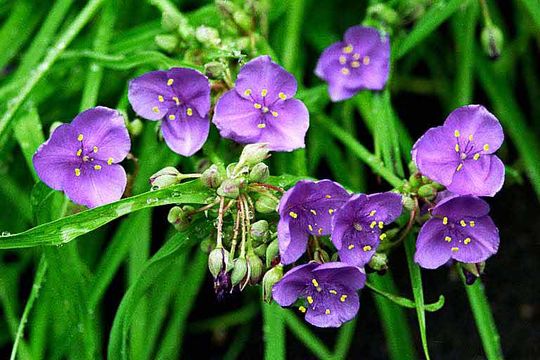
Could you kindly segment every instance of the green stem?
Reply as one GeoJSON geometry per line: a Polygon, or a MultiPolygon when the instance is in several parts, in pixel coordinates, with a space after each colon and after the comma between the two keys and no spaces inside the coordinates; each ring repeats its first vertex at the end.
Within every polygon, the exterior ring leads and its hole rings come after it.
{"type": "Polygon", "coordinates": [[[320,359],[329,359],[333,357],[331,352],[326,346],[318,337],[314,335],[308,327],[303,321],[299,320],[295,314],[289,310],[286,310],[284,316],[287,326],[296,337],[301,342],[316,356],[320,359]]]}
{"type": "Polygon", "coordinates": [[[265,360],[282,360],[286,358],[285,335],[285,326],[284,315],[285,311],[280,308],[276,303],[267,304],[266,302],[262,302],[263,318],[263,331],[265,347],[264,352],[264,356],[265,360]]]}

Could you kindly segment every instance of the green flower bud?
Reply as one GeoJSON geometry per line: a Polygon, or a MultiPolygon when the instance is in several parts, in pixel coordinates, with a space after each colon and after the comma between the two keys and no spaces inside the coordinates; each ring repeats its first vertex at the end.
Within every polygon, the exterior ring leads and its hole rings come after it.
{"type": "Polygon", "coordinates": [[[260,257],[264,257],[266,256],[267,246],[266,244],[262,244],[258,246],[257,245],[254,249],[254,253],[258,256],[260,257]]]}
{"type": "Polygon", "coordinates": [[[142,121],[140,119],[136,118],[131,123],[130,121],[127,125],[128,132],[133,136],[139,136],[142,132],[144,126],[142,121]]]}
{"type": "Polygon", "coordinates": [[[269,176],[269,169],[267,165],[263,163],[257,163],[259,164],[254,165],[249,175],[249,180],[253,182],[262,182],[266,180],[269,176]]]}
{"type": "Polygon", "coordinates": [[[224,197],[235,199],[239,196],[240,192],[240,188],[241,182],[239,179],[225,179],[221,184],[217,190],[217,194],[224,197]]]}
{"type": "Polygon", "coordinates": [[[256,143],[254,144],[250,144],[245,146],[241,154],[239,159],[239,163],[242,166],[247,166],[251,167],[263,161],[269,157],[269,151],[267,143],[256,143]]]}
{"type": "Polygon", "coordinates": [[[255,203],[255,207],[256,211],[262,214],[266,214],[270,213],[275,212],[277,211],[278,201],[272,197],[262,195],[255,203]]]}
{"type": "Polygon", "coordinates": [[[206,185],[207,187],[216,189],[217,188],[221,185],[224,179],[224,177],[217,166],[216,165],[212,165],[202,173],[201,178],[202,183],[206,185]]]}
{"type": "Polygon", "coordinates": [[[269,268],[271,267],[274,260],[279,254],[279,244],[277,239],[276,239],[270,243],[267,247],[266,252],[266,257],[265,255],[266,261],[266,267],[269,268]]]}
{"type": "Polygon", "coordinates": [[[433,184],[422,185],[418,190],[418,195],[423,198],[429,200],[430,200],[434,199],[437,194],[437,190],[431,185],[433,184]]]}
{"type": "Polygon", "coordinates": [[[375,4],[368,7],[367,14],[374,19],[377,19],[387,24],[397,24],[399,20],[399,16],[396,11],[394,11],[391,7],[384,4],[375,4]]]}
{"type": "Polygon", "coordinates": [[[481,42],[484,50],[488,56],[492,59],[497,59],[501,54],[503,48],[504,42],[504,36],[501,30],[495,25],[492,24],[487,26],[482,30],[481,37],[481,42]]]}
{"type": "Polygon", "coordinates": [[[411,175],[409,178],[409,183],[411,187],[412,188],[416,188],[421,185],[421,180],[418,176],[414,175],[411,175]]]}
{"type": "Polygon", "coordinates": [[[264,302],[270,303],[272,299],[272,289],[275,284],[280,281],[283,276],[283,267],[280,263],[278,265],[266,272],[262,280],[262,295],[264,302]]]}
{"type": "Polygon", "coordinates": [[[198,26],[195,31],[195,37],[201,44],[215,46],[220,45],[221,41],[218,30],[214,28],[206,26],[198,26]]]}
{"type": "Polygon", "coordinates": [[[204,239],[200,244],[200,248],[203,253],[210,254],[210,253],[214,248],[214,241],[213,241],[210,239],[204,239]]]}
{"type": "Polygon", "coordinates": [[[415,202],[411,197],[407,196],[403,195],[405,196],[402,196],[402,202],[403,206],[406,210],[411,211],[416,207],[416,203],[415,202]]]}
{"type": "Polygon", "coordinates": [[[233,264],[233,268],[231,274],[231,282],[233,286],[235,286],[239,284],[246,276],[248,272],[248,267],[247,262],[245,258],[238,258],[234,260],[233,264]]]}
{"type": "Polygon", "coordinates": [[[216,248],[210,252],[208,260],[208,266],[209,270],[214,278],[216,278],[220,272],[226,269],[226,265],[228,262],[229,257],[229,253],[226,249],[220,248],[216,248]]]}
{"type": "Polygon", "coordinates": [[[250,278],[249,279],[249,283],[252,285],[258,284],[262,278],[264,267],[262,260],[256,255],[252,254],[247,256],[247,260],[249,271],[250,278]]]}
{"type": "Polygon", "coordinates": [[[376,252],[372,257],[368,265],[370,267],[374,270],[377,271],[386,271],[388,268],[388,258],[386,254],[382,253],[376,252]]]}
{"type": "Polygon", "coordinates": [[[324,263],[329,262],[330,258],[328,253],[324,250],[319,248],[314,253],[314,260],[319,263],[324,263]]]}
{"type": "Polygon", "coordinates": [[[184,230],[189,226],[190,222],[187,215],[185,210],[179,206],[175,206],[170,209],[170,210],[167,217],[168,222],[172,224],[175,228],[176,230],[180,231],[184,230]]]}
{"type": "Polygon", "coordinates": [[[204,72],[206,76],[210,79],[216,80],[223,79],[224,75],[226,71],[226,65],[219,61],[213,61],[204,65],[204,72]]]}
{"type": "Polygon", "coordinates": [[[267,239],[269,234],[268,230],[269,226],[267,221],[265,220],[259,220],[251,225],[250,233],[252,238],[256,243],[258,245],[265,242],[267,239]]]}
{"type": "Polygon", "coordinates": [[[157,46],[163,50],[169,53],[172,53],[177,47],[179,42],[178,38],[174,35],[170,34],[158,34],[160,35],[156,35],[154,39],[157,46]]]}
{"type": "Polygon", "coordinates": [[[410,174],[415,174],[419,171],[418,170],[414,161],[410,161],[408,165],[408,169],[410,174]]]}
{"type": "Polygon", "coordinates": [[[165,167],[152,175],[149,180],[151,185],[151,190],[157,190],[179,183],[181,180],[181,174],[176,168],[172,167],[165,167]]]}
{"type": "Polygon", "coordinates": [[[336,262],[339,261],[339,255],[337,252],[335,253],[331,256],[331,260],[332,262],[336,262]]]}

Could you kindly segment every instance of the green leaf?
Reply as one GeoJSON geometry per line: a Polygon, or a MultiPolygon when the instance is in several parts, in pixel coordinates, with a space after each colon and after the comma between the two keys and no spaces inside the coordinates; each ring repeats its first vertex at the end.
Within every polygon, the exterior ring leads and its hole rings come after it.
{"type": "MultiPolygon", "coordinates": [[[[376,293],[384,297],[398,305],[403,307],[408,308],[414,309],[418,307],[416,303],[410,299],[392,294],[388,292],[382,290],[378,288],[370,282],[366,282],[366,286],[372,290],[376,293]]],[[[434,312],[440,310],[444,306],[445,300],[444,296],[440,295],[439,299],[437,302],[430,304],[424,304],[423,307],[425,311],[434,312]]]]}
{"type": "Polygon", "coordinates": [[[320,359],[328,359],[333,358],[333,354],[331,352],[324,343],[315,335],[313,333],[303,320],[299,320],[295,313],[289,310],[281,310],[284,312],[284,316],[287,326],[300,342],[301,342],[316,356],[320,359]]]}
{"type": "Polygon", "coordinates": [[[273,302],[269,304],[263,301],[262,304],[263,321],[264,351],[264,356],[265,360],[284,360],[286,357],[285,324],[284,317],[285,311],[279,307],[277,303],[273,302]]]}

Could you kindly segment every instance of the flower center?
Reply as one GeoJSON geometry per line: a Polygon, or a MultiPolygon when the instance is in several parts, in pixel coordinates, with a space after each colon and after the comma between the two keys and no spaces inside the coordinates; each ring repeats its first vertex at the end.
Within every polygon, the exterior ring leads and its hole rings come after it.
{"type": "Polygon", "coordinates": [[[485,154],[490,148],[489,144],[484,144],[481,150],[478,150],[475,143],[473,142],[474,138],[472,134],[469,135],[464,139],[460,131],[456,129],[454,132],[454,136],[456,139],[456,143],[454,148],[459,157],[460,162],[455,170],[460,172],[463,168],[466,159],[472,158],[475,161],[479,160],[481,156],[485,154]]]}
{"type": "Polygon", "coordinates": [[[277,118],[279,115],[279,113],[273,109],[274,105],[280,100],[285,100],[289,97],[283,92],[279,92],[277,99],[270,103],[267,103],[267,99],[269,94],[268,89],[262,89],[260,95],[260,99],[259,96],[254,96],[252,89],[249,88],[244,91],[244,95],[249,97],[253,104],[254,108],[259,110],[263,116],[261,116],[259,124],[256,126],[261,129],[266,128],[267,124],[267,115],[271,115],[273,118],[277,118]]]}
{"type": "Polygon", "coordinates": [[[366,55],[362,57],[359,53],[354,52],[354,47],[350,44],[342,48],[342,55],[339,56],[339,62],[342,67],[340,73],[346,76],[350,75],[352,70],[358,68],[362,65],[366,66],[369,65],[371,60],[369,56],[366,55]]]}
{"type": "MultiPolygon", "coordinates": [[[[78,167],[74,169],[74,172],[77,177],[81,176],[82,170],[84,164],[90,163],[90,164],[94,162],[94,157],[99,151],[98,146],[85,146],[84,141],[84,136],[82,133],[78,135],[77,140],[79,143],[79,147],[76,152],[76,156],[80,158],[80,162],[78,167]]],[[[93,170],[98,171],[102,169],[102,165],[97,163],[92,166],[93,170]]],[[[114,161],[113,157],[109,157],[107,161],[106,160],[107,165],[112,165],[114,161]]]]}

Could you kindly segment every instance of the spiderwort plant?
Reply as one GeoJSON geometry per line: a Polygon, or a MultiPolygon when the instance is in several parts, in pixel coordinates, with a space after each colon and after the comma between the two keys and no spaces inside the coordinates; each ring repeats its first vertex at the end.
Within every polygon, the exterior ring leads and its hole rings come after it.
{"type": "Polygon", "coordinates": [[[342,101],[350,98],[363,89],[378,90],[383,89],[389,76],[390,58],[390,42],[388,36],[382,34],[375,28],[359,26],[353,26],[344,33],[344,40],[333,44],[324,50],[316,66],[315,74],[329,84],[328,92],[332,101],[342,101]]]}
{"type": "Polygon", "coordinates": [[[167,71],[152,71],[132,80],[129,85],[128,98],[135,112],[143,118],[154,121],[161,120],[161,130],[165,141],[171,150],[181,155],[190,156],[200,150],[208,136],[210,123],[207,115],[210,109],[210,85],[206,76],[196,70],[187,68],[172,68],[167,71]]]}
{"type": "Polygon", "coordinates": [[[362,269],[345,263],[337,262],[330,262],[323,264],[313,262],[292,268],[273,288],[273,299],[282,306],[291,306],[300,298],[302,302],[298,309],[305,314],[306,321],[318,327],[338,327],[356,316],[360,305],[358,291],[364,286],[366,277],[362,269]]]}
{"type": "Polygon", "coordinates": [[[243,144],[260,143],[267,143],[270,150],[275,151],[291,151],[305,146],[305,137],[309,124],[309,113],[303,102],[293,98],[297,90],[297,82],[293,75],[288,72],[265,55],[257,57],[244,65],[239,72],[234,89],[228,91],[219,98],[216,104],[213,122],[220,131],[221,136],[243,144]]]}
{"type": "Polygon", "coordinates": [[[33,164],[40,179],[51,188],[64,191],[67,197],[77,204],[94,207],[106,204],[120,199],[126,187],[127,179],[125,170],[119,163],[125,159],[130,149],[130,138],[122,115],[117,111],[104,107],[95,107],[82,112],[69,124],[63,124],[54,130],[49,139],[39,147],[33,157],[33,164]]]}

